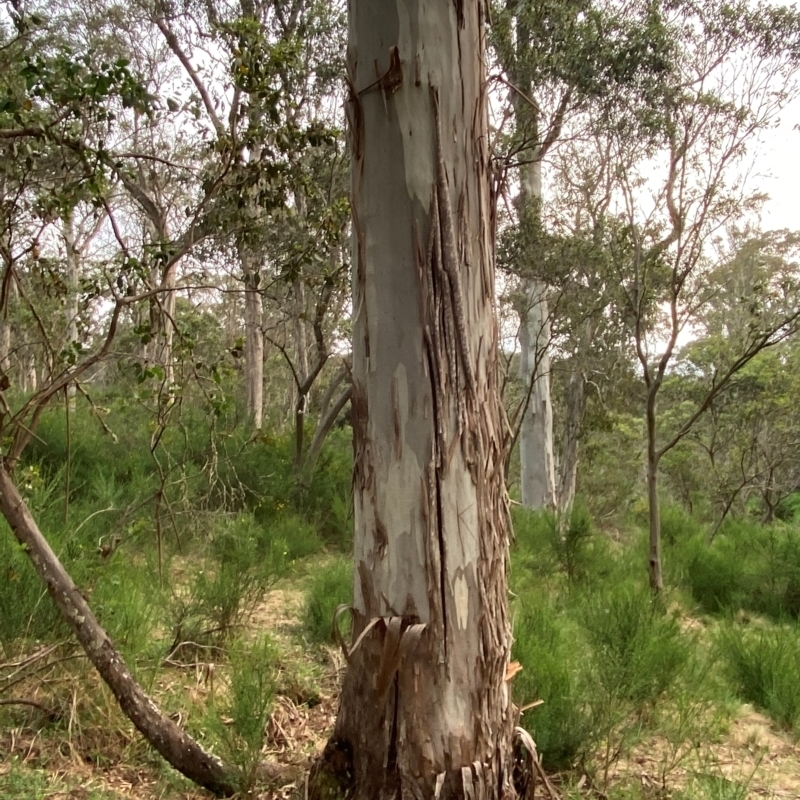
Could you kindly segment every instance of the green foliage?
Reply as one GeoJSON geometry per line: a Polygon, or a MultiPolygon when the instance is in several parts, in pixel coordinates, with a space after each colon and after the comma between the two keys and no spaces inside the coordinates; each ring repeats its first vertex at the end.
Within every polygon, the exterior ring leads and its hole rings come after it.
{"type": "Polygon", "coordinates": [[[307,515],[315,520],[320,534],[329,545],[340,548],[347,553],[351,552],[353,536],[353,523],[351,509],[351,486],[353,459],[352,452],[352,432],[349,428],[333,430],[328,437],[315,467],[310,483],[302,496],[302,507],[307,515]]]}
{"type": "Polygon", "coordinates": [[[797,678],[800,673],[800,630],[795,626],[786,625],[768,629],[754,629],[728,624],[721,629],[717,638],[717,645],[727,667],[731,679],[742,697],[765,711],[777,723],[783,727],[793,729],[800,725],[800,683],[797,678]]]}
{"type": "Polygon", "coordinates": [[[86,787],[78,784],[71,787],[69,775],[65,778],[54,776],[50,770],[31,767],[14,757],[8,763],[8,769],[0,772],[0,797],[18,800],[42,800],[49,797],[58,798],[68,796],[79,796],[88,800],[116,800],[122,796],[109,791],[86,787]]]}
{"type": "Polygon", "coordinates": [[[188,593],[175,593],[173,629],[175,638],[172,649],[183,648],[184,644],[222,644],[252,611],[267,589],[282,573],[285,567],[286,545],[284,540],[273,540],[249,514],[231,518],[220,517],[207,545],[206,556],[201,567],[194,573],[188,593]]]}
{"type": "Polygon", "coordinates": [[[0,794],[4,797],[13,797],[19,800],[40,800],[45,794],[49,787],[48,773],[44,770],[27,770],[21,767],[17,759],[12,759],[9,771],[5,774],[0,774],[0,794]]]}
{"type": "Polygon", "coordinates": [[[726,520],[713,542],[700,533],[690,533],[689,537],[676,541],[668,554],[667,562],[675,580],[690,590],[693,598],[704,612],[713,614],[739,609],[766,615],[778,620],[788,617],[797,618],[800,613],[800,531],[793,526],[779,523],[768,526],[758,525],[745,519],[726,520]]]}
{"type": "Polygon", "coordinates": [[[219,442],[221,457],[215,483],[209,488],[211,505],[226,503],[234,510],[244,507],[252,511],[259,521],[268,526],[290,511],[312,524],[327,544],[345,549],[352,540],[352,527],[348,517],[352,458],[351,450],[342,431],[332,435],[322,453],[309,483],[302,483],[293,466],[294,444],[292,436],[265,432],[255,439],[249,439],[241,432],[233,429],[219,442]]]}
{"type": "Polygon", "coordinates": [[[672,545],[701,535],[702,529],[696,517],[686,513],[684,509],[677,505],[670,503],[661,503],[660,508],[660,520],[662,541],[667,545],[672,545]]]}
{"type": "Polygon", "coordinates": [[[746,567],[742,562],[734,542],[729,539],[721,538],[711,547],[703,537],[696,536],[683,545],[680,552],[681,565],[683,569],[683,580],[690,590],[693,598],[705,613],[719,613],[736,607],[747,601],[746,596],[744,571],[746,567]]]}
{"type": "Polygon", "coordinates": [[[3,610],[0,616],[0,651],[7,652],[13,649],[14,645],[24,639],[43,639],[63,633],[65,627],[61,621],[57,610],[50,600],[40,578],[35,572],[28,557],[14,538],[5,521],[0,526],[0,593],[0,606],[3,610]]]}
{"type": "MultiPolygon", "coordinates": [[[[181,426],[163,431],[158,450],[168,481],[161,488],[149,444],[152,432],[145,409],[111,398],[105,420],[117,438],[112,438],[82,404],[69,417],[69,437],[63,407],[47,411],[17,473],[18,482],[42,530],[77,584],[90,598],[101,621],[130,659],[153,651],[156,625],[165,620],[177,647],[188,641],[217,646],[242,622],[264,592],[292,564],[315,553],[325,544],[343,545],[352,537],[349,513],[349,468],[352,456],[343,431],[325,449],[309,485],[300,484],[292,468],[289,437],[268,435],[250,441],[233,426],[234,419],[214,419],[187,407],[181,412],[181,426]],[[218,453],[216,471],[209,471],[209,451],[218,453]],[[173,556],[178,558],[177,586],[171,573],[173,556]],[[68,508],[63,496],[68,481],[70,489],[68,508]],[[187,562],[195,565],[184,580],[187,562]]],[[[0,540],[5,581],[0,581],[0,599],[8,612],[0,616],[0,642],[5,648],[23,637],[45,639],[64,631],[56,611],[25,555],[7,532],[0,540]]]]}
{"type": "MultiPolygon", "coordinates": [[[[656,718],[654,712],[665,704],[691,666],[692,650],[674,616],[666,613],[658,600],[654,599],[646,586],[627,580],[585,596],[577,609],[591,653],[587,686],[588,704],[591,710],[593,740],[600,745],[593,755],[602,774],[602,785],[607,784],[610,766],[632,745],[639,741],[656,718]]],[[[691,734],[679,726],[674,747],[691,734]]]]}
{"type": "Polygon", "coordinates": [[[548,770],[558,770],[570,767],[582,756],[586,755],[592,741],[584,675],[581,666],[585,659],[585,640],[579,628],[569,618],[559,613],[547,595],[531,591],[518,600],[514,628],[513,658],[521,663],[523,669],[513,680],[515,702],[522,708],[539,700],[543,703],[525,711],[521,723],[533,736],[543,763],[548,770]]]}
{"type": "Polygon", "coordinates": [[[693,777],[690,783],[690,787],[684,790],[679,790],[674,796],[675,800],[746,800],[750,795],[749,786],[752,776],[743,780],[734,780],[718,774],[701,774],[693,777]]]}
{"type": "Polygon", "coordinates": [[[643,454],[644,429],[640,417],[624,412],[615,414],[606,414],[602,425],[587,430],[581,443],[583,468],[579,472],[581,494],[595,518],[623,518],[644,490],[640,480],[643,454]]]}
{"type": "Polygon", "coordinates": [[[533,511],[520,507],[514,509],[512,513],[515,540],[512,552],[512,588],[516,591],[523,591],[528,584],[554,580],[560,575],[572,583],[603,582],[614,568],[614,563],[607,538],[594,529],[588,508],[579,499],[565,517],[546,510],[533,511]]]}
{"type": "Polygon", "coordinates": [[[249,790],[254,783],[266,734],[266,728],[272,706],[276,685],[277,663],[279,654],[275,645],[269,637],[264,636],[251,643],[237,640],[229,650],[230,666],[230,683],[227,694],[218,711],[215,727],[222,741],[226,759],[241,769],[244,790],[249,790]]]}
{"type": "Polygon", "coordinates": [[[622,584],[588,598],[582,614],[587,637],[597,655],[596,678],[601,689],[615,702],[619,700],[630,702],[637,708],[656,701],[672,684],[688,661],[689,649],[683,639],[677,619],[663,611],[659,602],[655,601],[647,588],[630,584],[622,584]]]}
{"type": "Polygon", "coordinates": [[[522,706],[544,701],[524,713],[523,723],[536,741],[544,762],[552,769],[565,769],[576,763],[597,765],[607,780],[608,767],[658,719],[675,762],[682,756],[699,730],[707,736],[708,669],[694,658],[692,641],[683,634],[676,618],[664,611],[645,586],[617,574],[614,581],[600,588],[589,584],[566,595],[528,588],[516,599],[513,657],[524,667],[514,680],[515,701],[522,706]]]}
{"type": "Polygon", "coordinates": [[[511,510],[514,535],[512,550],[511,587],[514,591],[521,592],[532,583],[536,585],[553,577],[559,569],[560,565],[553,547],[551,516],[546,511],[534,511],[521,507],[516,507],[511,510]]]}
{"type": "Polygon", "coordinates": [[[98,578],[90,599],[92,609],[114,643],[121,651],[132,668],[142,654],[152,652],[159,615],[159,599],[163,596],[158,587],[158,576],[156,570],[143,565],[132,568],[129,560],[117,554],[111,558],[98,578]]]}
{"type": "Polygon", "coordinates": [[[796,522],[800,521],[800,492],[793,492],[781,499],[776,509],[776,517],[780,520],[787,522],[796,522]]]}
{"type": "Polygon", "coordinates": [[[269,552],[271,558],[278,559],[282,556],[288,564],[307,557],[320,550],[322,546],[316,527],[298,515],[291,512],[277,517],[265,525],[260,526],[261,535],[259,539],[262,550],[269,552]]]}
{"type": "MultiPolygon", "coordinates": [[[[313,643],[333,642],[332,628],[337,607],[343,604],[351,605],[353,596],[353,573],[352,562],[348,559],[338,558],[332,561],[326,562],[314,568],[311,575],[303,612],[303,631],[313,643]]],[[[343,636],[347,637],[348,615],[340,615],[338,623],[343,636]]]]}
{"type": "Polygon", "coordinates": [[[584,505],[576,502],[570,511],[566,519],[556,516],[552,518],[550,538],[562,568],[571,582],[585,576],[589,568],[589,551],[588,546],[593,533],[590,514],[584,505]]]}

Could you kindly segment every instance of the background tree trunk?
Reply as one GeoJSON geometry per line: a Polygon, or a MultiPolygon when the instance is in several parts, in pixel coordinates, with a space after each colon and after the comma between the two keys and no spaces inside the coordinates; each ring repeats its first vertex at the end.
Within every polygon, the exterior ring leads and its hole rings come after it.
{"type": "Polygon", "coordinates": [[[575,354],[574,363],[569,379],[566,393],[565,422],[558,469],[558,487],[557,498],[559,512],[568,513],[574,503],[577,487],[577,478],[579,459],[579,445],[586,406],[586,369],[595,327],[591,319],[587,319],[575,354]]]}
{"type": "Polygon", "coordinates": [[[574,503],[577,487],[577,478],[579,458],[579,443],[585,409],[585,378],[582,370],[576,370],[571,373],[567,389],[565,415],[565,426],[561,448],[561,455],[559,463],[558,508],[560,512],[568,513],[574,503]]]}
{"type": "MultiPolygon", "coordinates": [[[[11,318],[17,299],[17,288],[13,275],[9,275],[6,301],[0,313],[0,370],[7,376],[13,366],[11,360],[13,323],[11,318]]],[[[24,366],[19,366],[20,383],[24,393],[25,371],[24,366]]],[[[11,263],[7,261],[4,265],[6,271],[11,269],[11,263]]]]}
{"type": "Polygon", "coordinates": [[[247,406],[247,413],[255,430],[260,430],[263,423],[264,346],[264,340],[262,328],[263,316],[263,304],[259,286],[260,272],[253,256],[243,245],[240,249],[240,258],[243,272],[245,292],[245,362],[247,406]]]}
{"type": "Polygon", "coordinates": [[[525,280],[526,309],[520,321],[520,377],[526,390],[530,388],[530,396],[522,418],[519,437],[521,503],[528,508],[556,507],[555,467],[553,437],[553,418],[550,388],[550,360],[549,351],[550,328],[544,283],[525,280]]]}
{"type": "Polygon", "coordinates": [[[661,537],[660,514],[658,490],[658,469],[659,459],[656,447],[656,395],[652,388],[648,391],[646,412],[647,448],[647,486],[649,510],[649,545],[648,570],[650,587],[654,594],[659,594],[663,589],[663,580],[661,554],[661,537]]]}
{"type": "Polygon", "coordinates": [[[354,432],[355,591],[353,637],[335,730],[309,781],[311,798],[346,796],[359,800],[398,798],[511,797],[511,744],[514,716],[506,674],[510,645],[506,572],[508,520],[500,401],[497,380],[497,333],[494,311],[493,214],[488,169],[483,4],[431,3],[421,0],[351,1],[348,56],[354,243],[354,331],[352,409],[354,432]]]}
{"type": "Polygon", "coordinates": [[[165,384],[170,386],[174,381],[173,344],[174,344],[176,299],[176,264],[164,271],[160,286],[164,292],[156,296],[153,308],[156,316],[155,354],[154,359],[156,363],[163,367],[165,376],[165,384]]]}

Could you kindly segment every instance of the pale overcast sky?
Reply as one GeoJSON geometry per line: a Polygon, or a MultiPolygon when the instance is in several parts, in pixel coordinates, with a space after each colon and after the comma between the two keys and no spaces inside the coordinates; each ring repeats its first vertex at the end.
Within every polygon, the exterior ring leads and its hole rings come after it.
{"type": "Polygon", "coordinates": [[[800,99],[796,99],[782,112],[780,125],[763,138],[763,143],[754,154],[756,158],[752,186],[770,194],[770,199],[765,206],[762,215],[762,228],[766,230],[786,228],[800,231],[800,129],[800,99]]]}

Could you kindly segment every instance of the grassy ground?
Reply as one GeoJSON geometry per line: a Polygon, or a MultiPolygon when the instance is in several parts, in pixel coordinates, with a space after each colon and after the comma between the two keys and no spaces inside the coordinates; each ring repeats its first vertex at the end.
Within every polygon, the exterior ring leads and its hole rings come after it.
{"type": "MultiPolygon", "coordinates": [[[[556,784],[565,797],[591,796],[593,788],[616,800],[664,797],[698,800],[737,800],[749,797],[800,798],[800,752],[794,734],[748,704],[716,695],[717,706],[704,700],[678,721],[672,699],[645,712],[651,719],[630,717],[621,725],[628,733],[609,731],[618,750],[608,762],[607,742],[599,743],[583,764],[556,775],[556,784]],[[706,736],[697,742],[683,733],[706,736]],[[686,726],[683,732],[675,730],[675,724],[686,726]]],[[[57,718],[50,718],[40,708],[0,707],[4,733],[0,738],[0,798],[51,798],[171,800],[207,797],[154,758],[114,707],[111,699],[71,645],[64,645],[42,658],[39,670],[17,686],[13,694],[50,706],[60,701],[57,718]]],[[[306,591],[319,591],[318,577],[336,567],[336,559],[328,557],[312,569],[301,569],[267,592],[247,621],[240,640],[253,643],[268,631],[274,684],[259,752],[270,763],[271,780],[259,783],[254,796],[265,798],[302,797],[303,778],[311,760],[322,749],[334,722],[337,686],[344,662],[334,646],[313,641],[319,634],[310,622],[306,591]]],[[[181,715],[182,723],[207,740],[214,728],[208,722],[210,709],[228,708],[235,665],[197,654],[191,660],[164,664],[148,687],[162,707],[181,715]]],[[[681,634],[695,641],[712,641],[720,622],[674,610],[681,634]]],[[[525,710],[522,721],[535,729],[535,715],[543,713],[544,705],[525,710]]],[[[224,727],[234,727],[234,721],[221,712],[219,720],[224,727]]]]}
{"type": "MultiPolygon", "coordinates": [[[[48,709],[8,705],[0,707],[0,798],[52,798],[170,800],[208,797],[152,755],[115,707],[113,700],[73,647],[65,645],[48,653],[31,674],[14,688],[13,696],[38,701],[48,709]]],[[[248,620],[240,641],[247,647],[268,631],[271,688],[263,738],[258,742],[260,755],[269,763],[271,780],[259,786],[256,797],[295,797],[312,758],[322,749],[334,721],[338,681],[343,662],[333,646],[309,644],[301,626],[305,599],[295,579],[269,590],[248,620]]],[[[215,735],[215,722],[225,728],[234,728],[235,722],[229,715],[234,665],[229,657],[221,661],[195,653],[190,660],[165,662],[147,688],[162,708],[173,711],[181,723],[219,750],[224,750],[225,732],[215,735]]]]}
{"type": "MultiPolygon", "coordinates": [[[[161,453],[163,481],[143,451],[138,427],[119,428],[131,441],[110,445],[90,419],[77,419],[67,482],[58,419],[41,425],[42,451],[18,472],[21,487],[40,525],[148,693],[207,747],[241,768],[252,797],[302,798],[304,776],[332,729],[343,659],[330,630],[335,609],[351,597],[348,437],[335,438],[312,482],[304,483],[292,472],[287,441],[266,436],[256,441],[216,429],[214,470],[207,460],[209,431],[198,423],[161,453]]],[[[634,515],[616,529],[598,528],[580,507],[567,520],[516,512],[511,580],[515,643],[512,658],[523,667],[513,678],[514,695],[546,769],[563,797],[620,800],[739,800],[749,797],[800,798],[800,524],[789,521],[768,526],[733,520],[710,542],[705,524],[665,503],[662,521],[668,590],[655,604],[646,586],[643,522],[634,515]]],[[[173,799],[206,797],[164,764],[141,740],[57,617],[23,553],[6,530],[0,533],[0,798],[173,799]]],[[[346,614],[339,617],[340,633],[346,637],[346,614]]]]}

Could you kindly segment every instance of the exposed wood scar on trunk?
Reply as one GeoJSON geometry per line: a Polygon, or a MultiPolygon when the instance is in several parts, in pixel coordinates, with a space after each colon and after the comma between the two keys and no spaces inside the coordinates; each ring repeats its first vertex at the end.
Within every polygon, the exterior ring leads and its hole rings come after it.
{"type": "Polygon", "coordinates": [[[441,267],[441,252],[437,192],[434,185],[431,197],[431,224],[427,248],[423,257],[418,235],[416,248],[423,324],[423,346],[431,388],[431,401],[433,417],[433,445],[427,472],[426,500],[425,504],[429,563],[427,585],[432,621],[438,623],[442,632],[444,660],[446,664],[448,647],[447,590],[447,569],[442,498],[442,482],[446,461],[444,457],[446,446],[444,410],[440,406],[440,398],[448,396],[448,383],[457,387],[455,352],[453,346],[447,347],[447,336],[444,331],[446,319],[451,318],[442,302],[442,297],[447,298],[447,278],[441,267]]]}

